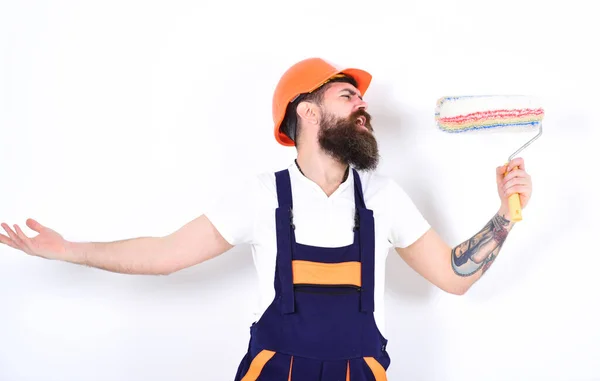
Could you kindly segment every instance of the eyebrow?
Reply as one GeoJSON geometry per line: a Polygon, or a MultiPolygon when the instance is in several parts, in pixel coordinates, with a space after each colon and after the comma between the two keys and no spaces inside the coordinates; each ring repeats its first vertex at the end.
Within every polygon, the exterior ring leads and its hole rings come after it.
{"type": "Polygon", "coordinates": [[[345,91],[350,93],[350,94],[354,96],[355,95],[357,95],[361,100],[363,99],[361,95],[359,95],[353,90],[349,88],[345,88],[341,90],[340,89],[340,93],[345,91]]]}

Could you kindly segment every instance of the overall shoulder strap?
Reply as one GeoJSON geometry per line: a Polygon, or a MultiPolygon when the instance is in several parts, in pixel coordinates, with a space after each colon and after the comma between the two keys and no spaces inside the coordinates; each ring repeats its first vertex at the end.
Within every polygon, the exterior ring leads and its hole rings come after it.
{"type": "Polygon", "coordinates": [[[374,312],[374,282],[375,260],[375,232],[373,211],[366,208],[361,181],[358,172],[353,169],[354,179],[354,189],[356,213],[355,217],[357,224],[359,239],[361,270],[361,297],[360,306],[362,312],[374,312]]]}
{"type": "Polygon", "coordinates": [[[362,185],[359,174],[358,173],[353,167],[352,170],[354,178],[354,186],[355,206],[356,204],[358,210],[358,208],[366,208],[366,204],[365,204],[363,192],[362,185]]]}
{"type": "Polygon", "coordinates": [[[292,251],[293,247],[293,221],[292,200],[291,183],[288,169],[275,172],[277,192],[279,206],[276,210],[276,225],[277,247],[276,272],[276,291],[281,292],[283,313],[293,313],[295,310],[295,300],[293,284],[293,274],[292,265],[293,255],[292,251]]]}
{"type": "Polygon", "coordinates": [[[292,207],[292,200],[291,183],[289,173],[287,169],[276,172],[275,171],[277,195],[278,199],[279,207],[286,206],[292,207]]]}

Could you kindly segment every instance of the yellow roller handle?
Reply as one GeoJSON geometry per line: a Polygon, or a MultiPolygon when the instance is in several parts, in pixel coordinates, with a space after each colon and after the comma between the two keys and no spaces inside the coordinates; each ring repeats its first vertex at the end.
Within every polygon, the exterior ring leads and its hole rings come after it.
{"type": "Polygon", "coordinates": [[[520,197],[521,196],[517,193],[510,195],[508,200],[509,202],[509,207],[511,218],[513,222],[521,221],[522,219],[521,208],[520,197]]]}
{"type": "MultiPolygon", "coordinates": [[[[508,199],[509,208],[511,219],[514,222],[520,221],[522,220],[520,196],[519,193],[515,193],[511,195],[510,195],[508,199]]],[[[505,176],[507,172],[506,171],[505,176]]]]}

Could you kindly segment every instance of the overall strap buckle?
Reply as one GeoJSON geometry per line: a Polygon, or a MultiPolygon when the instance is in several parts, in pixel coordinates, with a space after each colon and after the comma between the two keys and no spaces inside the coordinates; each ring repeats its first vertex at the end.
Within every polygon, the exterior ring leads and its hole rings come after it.
{"type": "Polygon", "coordinates": [[[293,230],[295,230],[295,225],[293,221],[293,209],[290,205],[289,212],[289,217],[290,225],[293,230]]]}
{"type": "Polygon", "coordinates": [[[353,232],[355,232],[359,230],[360,226],[360,221],[359,214],[358,210],[356,210],[354,218],[354,223],[353,232]]]}

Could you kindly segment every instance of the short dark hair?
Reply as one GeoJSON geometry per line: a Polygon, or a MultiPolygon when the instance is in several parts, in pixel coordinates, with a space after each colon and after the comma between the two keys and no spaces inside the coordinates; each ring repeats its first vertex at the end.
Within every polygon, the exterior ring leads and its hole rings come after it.
{"type": "Polygon", "coordinates": [[[281,131],[294,142],[297,147],[299,141],[297,141],[300,131],[297,121],[297,114],[296,112],[298,104],[304,101],[314,103],[320,106],[323,100],[324,94],[330,84],[337,82],[344,82],[349,83],[356,87],[357,87],[357,83],[352,77],[345,75],[337,77],[331,79],[312,92],[301,94],[288,104],[284,118],[280,127],[281,131]]]}

